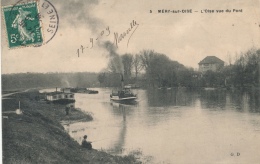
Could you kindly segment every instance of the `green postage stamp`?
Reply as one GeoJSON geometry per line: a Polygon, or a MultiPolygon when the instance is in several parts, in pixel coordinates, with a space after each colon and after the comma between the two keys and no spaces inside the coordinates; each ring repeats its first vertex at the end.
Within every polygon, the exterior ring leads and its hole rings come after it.
{"type": "Polygon", "coordinates": [[[6,28],[7,41],[9,45],[9,48],[16,48],[24,46],[38,45],[42,44],[43,40],[43,38],[40,21],[39,18],[39,12],[37,2],[29,2],[31,3],[21,4],[17,4],[15,5],[2,7],[3,15],[6,28]]]}

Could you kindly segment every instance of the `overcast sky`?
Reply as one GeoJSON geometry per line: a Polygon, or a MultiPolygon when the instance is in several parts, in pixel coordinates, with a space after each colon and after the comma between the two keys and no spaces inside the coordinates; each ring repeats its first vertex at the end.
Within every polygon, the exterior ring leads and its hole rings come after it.
{"type": "MultiPolygon", "coordinates": [[[[35,72],[80,72],[84,71],[93,72],[98,72],[106,67],[108,60],[108,51],[101,45],[107,41],[114,42],[114,33],[120,34],[127,31],[130,27],[130,23],[135,20],[137,24],[133,28],[118,45],[117,54],[131,53],[135,54],[144,49],[150,49],[163,54],[167,55],[170,59],[175,60],[189,67],[198,68],[198,62],[207,56],[216,56],[227,62],[228,60],[228,54],[232,56],[234,61],[235,55],[245,51],[253,47],[260,48],[260,7],[259,0],[220,0],[216,1],[200,0],[137,0],[126,1],[118,0],[103,0],[99,1],[87,0],[68,0],[64,1],[56,0],[49,0],[57,10],[59,17],[59,28],[54,38],[48,43],[40,47],[28,47],[16,49],[9,49],[6,41],[6,32],[2,22],[2,73],[35,72]],[[157,11],[162,9],[177,10],[188,9],[192,9],[193,13],[163,13],[159,14],[157,11]],[[81,45],[85,47],[90,46],[90,38],[93,38],[94,44],[92,49],[86,47],[83,53],[80,53],[80,57],[76,54],[81,45]],[[216,13],[216,10],[225,10],[230,9],[231,13],[216,13]],[[205,9],[215,10],[215,13],[200,13],[205,9]],[[242,12],[233,12],[233,9],[242,9],[242,12]],[[109,27],[110,35],[106,36],[108,33],[107,27],[109,27]],[[105,33],[101,36],[103,29],[105,33]]],[[[9,5],[16,2],[4,0],[2,6],[9,5]]]]}

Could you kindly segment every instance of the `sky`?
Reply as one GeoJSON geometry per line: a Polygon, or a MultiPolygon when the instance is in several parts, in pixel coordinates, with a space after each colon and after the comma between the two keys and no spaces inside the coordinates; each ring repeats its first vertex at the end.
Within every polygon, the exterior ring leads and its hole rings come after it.
{"type": "MultiPolygon", "coordinates": [[[[236,55],[246,51],[253,47],[260,48],[260,0],[220,0],[216,1],[200,0],[142,0],[144,1],[136,0],[127,1],[117,0],[67,0],[64,2],[57,0],[49,0],[56,10],[58,14],[59,20],[57,33],[48,43],[39,47],[25,47],[13,49],[8,48],[5,25],[3,18],[1,21],[1,44],[2,74],[29,72],[98,72],[105,69],[109,60],[109,51],[104,47],[104,43],[109,42],[115,44],[115,33],[119,36],[130,28],[129,32],[118,44],[116,51],[119,55],[127,53],[136,54],[143,50],[150,50],[167,55],[171,59],[179,62],[188,67],[198,68],[198,64],[205,56],[216,56],[227,63],[230,55],[233,62],[236,55]],[[157,13],[161,9],[172,10],[181,10],[192,9],[192,13],[157,13]],[[233,12],[233,9],[242,9],[242,12],[233,12]],[[214,13],[205,13],[205,10],[214,10],[214,13]],[[216,10],[224,10],[224,13],[216,13],[216,10]],[[93,37],[93,48],[90,41],[93,37]],[[229,8],[231,12],[225,12],[229,8]],[[84,47],[83,54],[81,47],[84,47]]],[[[12,0],[2,0],[2,6],[15,4],[18,1],[12,0]]],[[[48,25],[46,23],[42,25],[46,31],[48,25]]]]}

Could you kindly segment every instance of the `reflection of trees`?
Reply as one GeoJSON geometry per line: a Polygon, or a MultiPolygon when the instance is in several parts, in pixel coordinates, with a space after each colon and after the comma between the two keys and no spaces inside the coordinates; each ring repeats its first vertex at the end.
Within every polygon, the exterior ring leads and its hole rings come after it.
{"type": "Polygon", "coordinates": [[[195,96],[194,92],[190,91],[183,87],[178,87],[180,88],[172,88],[167,90],[166,88],[164,89],[151,89],[147,90],[147,94],[148,102],[149,106],[157,107],[170,106],[190,106],[193,102],[194,96],[195,96]]]}
{"type": "Polygon", "coordinates": [[[238,90],[235,91],[230,93],[230,100],[231,102],[229,106],[233,106],[236,110],[244,111],[255,112],[260,112],[260,108],[259,99],[260,99],[259,95],[260,95],[258,91],[253,90],[251,91],[247,91],[245,92],[238,90]]]}
{"type": "Polygon", "coordinates": [[[181,117],[182,113],[183,112],[180,112],[181,108],[184,108],[188,106],[193,106],[194,103],[195,105],[195,99],[197,98],[197,94],[194,92],[187,89],[183,87],[178,87],[180,88],[162,89],[151,89],[146,91],[146,95],[148,100],[148,106],[145,110],[146,114],[144,114],[144,123],[147,123],[149,127],[150,126],[155,126],[165,122],[174,118],[175,117],[181,117]]]}
{"type": "Polygon", "coordinates": [[[120,132],[118,136],[118,138],[114,144],[112,149],[108,151],[112,151],[113,153],[120,154],[122,150],[124,147],[125,143],[125,139],[127,131],[127,118],[134,109],[133,109],[135,106],[119,104],[120,103],[112,103],[113,111],[116,115],[121,116],[122,116],[122,124],[120,132]]]}
{"type": "Polygon", "coordinates": [[[227,97],[230,101],[228,105],[227,103],[227,107],[229,108],[233,108],[232,107],[237,110],[240,111],[244,110],[245,99],[247,99],[246,95],[243,94],[245,93],[241,92],[243,91],[237,90],[236,91],[228,93],[227,96],[227,97]]]}
{"type": "Polygon", "coordinates": [[[250,107],[250,111],[253,112],[260,112],[260,100],[259,102],[260,98],[260,93],[259,91],[255,91],[255,90],[249,93],[249,102],[248,102],[250,107]]]}
{"type": "Polygon", "coordinates": [[[218,109],[216,108],[227,109],[234,109],[240,111],[259,112],[260,112],[259,96],[259,92],[255,91],[249,91],[245,92],[238,90],[236,90],[232,92],[228,92],[223,90],[216,90],[212,91],[202,91],[200,95],[201,95],[201,104],[202,108],[211,108],[218,109]]]}
{"type": "Polygon", "coordinates": [[[123,115],[127,116],[125,115],[130,116],[132,114],[136,107],[136,105],[128,105],[117,103],[111,102],[111,104],[113,111],[114,114],[121,117],[122,115],[125,116],[123,115]]]}
{"type": "Polygon", "coordinates": [[[224,109],[226,105],[226,91],[224,90],[213,90],[211,91],[202,91],[200,92],[201,102],[201,107],[204,108],[219,108],[224,109]]]}

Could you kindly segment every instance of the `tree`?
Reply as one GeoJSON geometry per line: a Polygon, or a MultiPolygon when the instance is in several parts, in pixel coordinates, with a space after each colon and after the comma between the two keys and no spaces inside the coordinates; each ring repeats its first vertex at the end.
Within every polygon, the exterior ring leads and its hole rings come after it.
{"type": "Polygon", "coordinates": [[[105,80],[106,80],[106,76],[104,72],[102,74],[101,72],[98,76],[98,80],[100,84],[104,84],[105,80]]]}
{"type": "Polygon", "coordinates": [[[134,57],[133,64],[135,76],[136,80],[138,75],[138,74],[143,68],[143,67],[141,63],[141,55],[140,54],[136,54],[134,57]]]}
{"type": "Polygon", "coordinates": [[[144,50],[140,52],[141,56],[140,54],[142,66],[145,68],[146,72],[150,72],[149,71],[151,65],[150,61],[151,63],[151,59],[155,56],[155,54],[153,50],[144,50]]]}
{"type": "Polygon", "coordinates": [[[123,73],[123,68],[121,59],[119,55],[116,55],[112,57],[111,56],[108,64],[108,66],[107,70],[112,73],[123,73]]]}
{"type": "Polygon", "coordinates": [[[129,79],[131,78],[131,74],[133,66],[133,55],[129,54],[125,54],[121,56],[122,66],[123,64],[124,75],[125,79],[129,79]]]}
{"type": "Polygon", "coordinates": [[[163,87],[167,87],[177,85],[178,83],[178,76],[183,76],[177,72],[181,70],[185,70],[186,68],[181,64],[175,61],[170,60],[169,57],[168,57],[164,54],[157,53],[151,50],[142,50],[140,56],[142,63],[143,68],[145,68],[145,72],[148,83],[149,83],[154,86],[155,85],[163,87]]]}
{"type": "Polygon", "coordinates": [[[241,53],[240,57],[237,59],[234,65],[233,79],[233,83],[238,86],[244,87],[246,85],[252,86],[253,85],[259,85],[260,75],[259,76],[260,70],[260,49],[257,49],[253,48],[244,53],[241,53]]]}

